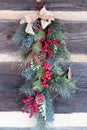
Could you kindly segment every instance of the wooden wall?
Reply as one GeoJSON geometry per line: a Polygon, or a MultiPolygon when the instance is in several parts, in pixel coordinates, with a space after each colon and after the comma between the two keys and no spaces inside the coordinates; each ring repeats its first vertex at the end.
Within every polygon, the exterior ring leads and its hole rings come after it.
{"type": "MultiPolygon", "coordinates": [[[[69,22],[61,21],[65,29],[65,39],[67,46],[71,53],[72,61],[71,69],[72,69],[73,76],[76,81],[76,85],[81,89],[77,91],[75,95],[75,96],[68,100],[62,99],[60,98],[62,97],[57,97],[53,103],[54,104],[55,112],[59,113],[80,112],[87,112],[87,100],[86,102],[87,96],[87,22],[69,22]]],[[[7,111],[20,110],[21,102],[20,104],[19,98],[20,100],[20,95],[18,94],[18,90],[21,84],[23,84],[23,80],[21,76],[17,74],[17,69],[19,64],[15,59],[13,54],[17,49],[11,39],[19,25],[19,21],[17,20],[8,20],[2,19],[4,20],[0,20],[0,111],[7,111]],[[14,67],[12,67],[13,63],[15,63],[14,67]]],[[[64,11],[86,11],[87,9],[87,0],[45,0],[45,2],[47,9],[51,10],[64,11]]],[[[36,8],[34,0],[7,0],[0,0],[0,11],[5,10],[20,10],[18,11],[25,10],[36,10],[36,8]]]]}

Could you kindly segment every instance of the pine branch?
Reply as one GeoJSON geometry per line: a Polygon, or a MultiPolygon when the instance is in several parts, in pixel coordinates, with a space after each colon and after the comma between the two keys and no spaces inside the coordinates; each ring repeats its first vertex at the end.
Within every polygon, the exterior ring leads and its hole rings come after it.
{"type": "Polygon", "coordinates": [[[63,29],[60,24],[56,21],[54,21],[50,26],[52,31],[50,37],[49,35],[49,39],[57,39],[60,44],[60,46],[56,48],[55,47],[53,48],[54,54],[55,57],[60,58],[61,58],[65,61],[70,60],[70,52],[67,50],[64,38],[63,29]]]}
{"type": "Polygon", "coordinates": [[[54,110],[52,105],[52,101],[50,93],[47,89],[44,89],[42,93],[43,93],[46,99],[46,121],[50,122],[54,120],[54,110]]]}
{"type": "Polygon", "coordinates": [[[51,91],[57,92],[64,98],[68,98],[72,96],[75,92],[75,85],[65,77],[57,77],[56,75],[55,80],[52,80],[50,84],[51,86],[50,87],[51,91]]]}
{"type": "Polygon", "coordinates": [[[33,83],[33,88],[40,91],[40,93],[43,89],[41,79],[37,79],[39,80],[35,80],[33,83]]]}
{"type": "Polygon", "coordinates": [[[39,41],[38,41],[33,44],[33,48],[34,52],[40,52],[41,50],[39,41]]]}
{"type": "Polygon", "coordinates": [[[32,70],[32,69],[28,67],[29,68],[27,68],[23,71],[22,71],[21,75],[25,77],[27,81],[28,80],[32,80],[31,79],[34,74],[34,70],[32,70]]]}
{"type": "Polygon", "coordinates": [[[58,92],[61,96],[65,98],[69,98],[71,96],[75,93],[75,85],[68,79],[67,78],[66,70],[64,71],[62,66],[63,65],[58,62],[54,62],[54,63],[51,69],[52,69],[52,70],[54,74],[50,82],[50,90],[56,92],[58,92]]]}
{"type": "Polygon", "coordinates": [[[27,25],[26,23],[24,24],[20,24],[20,25],[13,38],[11,39],[15,42],[13,43],[17,43],[14,45],[19,46],[20,46],[22,41],[24,40],[27,34],[25,31],[25,29],[27,25]]]}
{"type": "Polygon", "coordinates": [[[38,41],[44,38],[45,36],[45,32],[41,30],[36,34],[36,40],[38,41]]]}
{"type": "Polygon", "coordinates": [[[35,93],[32,89],[32,83],[33,77],[31,80],[27,80],[24,85],[21,86],[19,90],[19,93],[22,94],[35,95],[35,93]]]}
{"type": "Polygon", "coordinates": [[[29,35],[28,34],[24,40],[23,39],[22,46],[26,48],[30,48],[34,42],[35,40],[35,36],[30,34],[29,35]]]}
{"type": "Polygon", "coordinates": [[[36,78],[42,79],[41,78],[44,74],[45,71],[44,70],[41,66],[38,70],[37,68],[36,74],[36,78]]]}

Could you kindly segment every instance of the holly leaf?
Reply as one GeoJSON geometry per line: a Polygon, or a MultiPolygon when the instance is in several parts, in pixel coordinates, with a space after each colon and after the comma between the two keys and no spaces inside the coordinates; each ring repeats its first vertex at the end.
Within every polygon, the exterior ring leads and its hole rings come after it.
{"type": "Polygon", "coordinates": [[[34,87],[33,88],[38,90],[41,91],[43,90],[43,87],[40,85],[42,84],[41,80],[36,80],[33,84],[34,87]]]}
{"type": "Polygon", "coordinates": [[[33,44],[33,48],[34,52],[40,52],[41,51],[40,44],[39,42],[35,42],[35,44],[33,44]]]}
{"type": "Polygon", "coordinates": [[[44,70],[41,66],[37,71],[36,74],[36,78],[38,78],[39,76],[39,78],[43,76],[44,74],[44,70]]]}
{"type": "Polygon", "coordinates": [[[45,32],[43,31],[39,31],[36,36],[36,39],[39,40],[43,39],[45,36],[45,32]]]}
{"type": "Polygon", "coordinates": [[[55,74],[59,75],[60,77],[63,73],[63,72],[61,68],[61,67],[56,64],[54,64],[52,68],[52,70],[54,73],[55,74]]]}

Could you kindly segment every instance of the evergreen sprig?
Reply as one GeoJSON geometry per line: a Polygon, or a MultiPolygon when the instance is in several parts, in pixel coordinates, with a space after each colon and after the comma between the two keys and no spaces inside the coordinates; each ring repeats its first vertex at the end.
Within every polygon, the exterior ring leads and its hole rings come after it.
{"type": "Polygon", "coordinates": [[[29,68],[27,68],[23,71],[22,71],[21,75],[25,77],[26,80],[31,80],[32,77],[34,73],[34,69],[33,71],[32,69],[28,67],[29,68]]]}
{"type": "MultiPolygon", "coordinates": [[[[22,57],[25,67],[27,67],[27,63],[29,63],[29,67],[27,68],[21,73],[25,78],[26,79],[24,85],[21,86],[20,90],[19,90],[21,94],[26,94],[34,98],[34,103],[35,101],[36,105],[40,105],[36,102],[36,95],[39,93],[40,96],[45,97],[45,101],[44,101],[46,105],[44,109],[46,110],[46,117],[45,119],[43,115],[44,113],[43,112],[39,114],[39,116],[38,117],[36,112],[35,114],[38,119],[38,125],[40,129],[41,130],[47,130],[46,123],[54,120],[54,112],[52,104],[52,100],[50,92],[57,92],[64,98],[68,98],[72,96],[75,92],[75,86],[72,82],[72,81],[68,79],[67,72],[67,68],[69,67],[70,61],[70,53],[66,47],[65,41],[64,38],[63,30],[58,21],[54,21],[46,28],[44,30],[40,28],[38,30],[37,24],[33,25],[33,27],[36,33],[34,34],[36,35],[32,35],[25,32],[26,24],[23,24],[19,30],[17,34],[16,32],[15,38],[21,46],[19,50],[17,51],[21,52],[22,57]],[[36,60],[38,61],[36,63],[34,59],[35,57],[33,56],[38,56],[34,54],[39,54],[39,55],[36,60]],[[42,59],[41,60],[40,54],[47,55],[42,59]],[[46,88],[47,87],[42,85],[44,84],[49,86],[46,88]],[[53,39],[55,43],[53,43],[53,39]],[[37,64],[40,63],[40,65],[37,64]]],[[[34,107],[33,111],[35,109],[35,105],[34,107]]],[[[40,108],[43,106],[40,104],[41,105],[40,108]]]]}
{"type": "Polygon", "coordinates": [[[50,122],[54,120],[54,111],[52,103],[52,99],[50,93],[47,89],[44,89],[42,93],[45,95],[46,101],[46,120],[50,122]]]}
{"type": "Polygon", "coordinates": [[[29,35],[28,34],[24,40],[23,39],[22,46],[24,46],[26,48],[30,48],[34,42],[35,40],[35,36],[30,34],[29,35]]]}
{"type": "Polygon", "coordinates": [[[39,41],[38,41],[34,43],[33,46],[33,50],[36,52],[40,52],[41,50],[39,41]]]}
{"type": "Polygon", "coordinates": [[[53,65],[52,70],[54,73],[52,80],[50,82],[50,90],[56,92],[57,92],[64,98],[68,98],[72,96],[75,92],[75,87],[74,83],[71,82],[66,76],[66,74],[63,70],[61,66],[59,66],[58,61],[57,63],[53,65]]]}
{"type": "Polygon", "coordinates": [[[27,80],[24,85],[23,84],[19,90],[20,94],[27,94],[31,95],[35,92],[31,90],[32,85],[32,81],[31,80],[27,80]]]}
{"type": "Polygon", "coordinates": [[[15,33],[14,37],[12,38],[14,42],[15,43],[17,44],[14,44],[18,46],[19,44],[19,48],[20,47],[23,40],[26,39],[27,32],[26,34],[25,29],[27,25],[25,22],[24,24],[20,24],[19,28],[18,29],[15,33]]]}

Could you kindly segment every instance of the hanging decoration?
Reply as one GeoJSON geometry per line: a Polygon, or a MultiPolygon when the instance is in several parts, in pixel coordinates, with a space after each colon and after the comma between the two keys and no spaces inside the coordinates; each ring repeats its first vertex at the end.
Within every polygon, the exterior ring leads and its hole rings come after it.
{"type": "Polygon", "coordinates": [[[27,23],[26,30],[25,28],[26,33],[34,34],[32,27],[33,23],[39,18],[41,18],[41,22],[40,20],[42,27],[42,29],[44,29],[50,24],[51,24],[52,21],[54,21],[54,18],[53,18],[51,13],[50,12],[46,10],[45,6],[36,14],[27,15],[22,19],[21,19],[20,23],[23,24],[23,23],[27,23]]]}
{"type": "Polygon", "coordinates": [[[70,59],[70,54],[66,47],[64,39],[64,36],[62,32],[62,28],[60,24],[59,25],[58,20],[54,20],[51,13],[47,11],[45,7],[43,7],[38,14],[32,15],[28,15],[23,18],[20,23],[21,23],[20,29],[18,31],[15,35],[14,37],[15,41],[19,43],[20,46],[17,55],[20,54],[21,56],[21,60],[22,64],[20,68],[19,67],[19,72],[21,72],[21,75],[26,78],[24,85],[21,86],[20,89],[21,94],[23,94],[24,99],[22,100],[25,105],[25,106],[22,111],[24,112],[28,112],[29,113],[29,117],[32,118],[32,116],[36,116],[38,120],[38,125],[45,130],[45,124],[46,122],[50,122],[54,120],[54,114],[53,110],[52,101],[53,98],[51,94],[52,92],[57,93],[64,98],[68,98],[74,94],[75,92],[75,85],[72,83],[70,66],[69,57],[70,59]]]}

